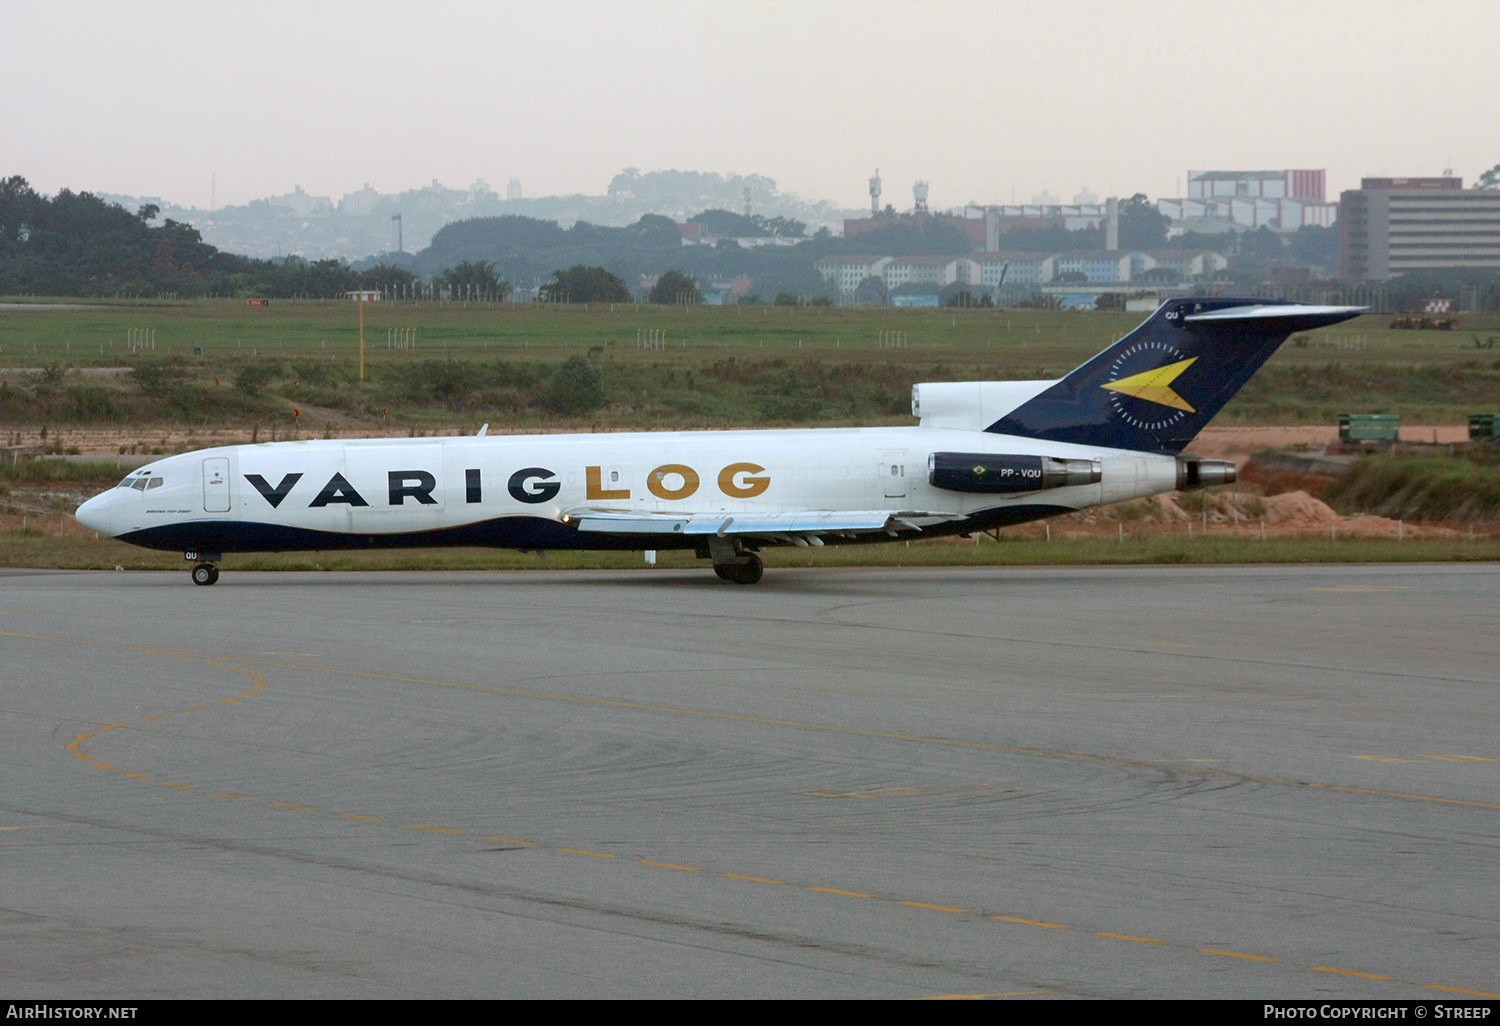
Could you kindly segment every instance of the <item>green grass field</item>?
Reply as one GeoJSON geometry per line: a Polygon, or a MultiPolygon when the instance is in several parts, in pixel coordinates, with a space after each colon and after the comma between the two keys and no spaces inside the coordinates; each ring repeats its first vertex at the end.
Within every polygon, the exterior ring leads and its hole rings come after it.
{"type": "MultiPolygon", "coordinates": [[[[1059,376],[1127,332],[1143,318],[1138,313],[952,310],[425,303],[380,303],[365,305],[365,381],[360,383],[358,309],[346,301],[274,301],[268,307],[247,307],[239,300],[171,302],[134,301],[63,310],[0,309],[0,426],[172,424],[243,426],[286,418],[303,405],[338,414],[340,426],[471,427],[486,419],[496,428],[636,428],[908,423],[909,385],[922,380],[1015,379],[1059,376]],[[550,414],[538,406],[539,391],[557,364],[576,355],[590,360],[602,377],[607,405],[583,415],[550,414]],[[130,332],[153,331],[154,348],[132,352],[130,332]],[[90,375],[86,368],[136,367],[125,376],[90,375]],[[394,331],[416,339],[412,348],[390,348],[394,331]],[[637,341],[649,331],[662,341],[649,349],[637,341]]],[[[1460,332],[1392,331],[1385,316],[1369,316],[1291,340],[1220,415],[1220,423],[1292,424],[1329,423],[1341,412],[1397,412],[1412,424],[1460,423],[1469,413],[1500,410],[1500,351],[1475,347],[1500,332],[1500,317],[1475,315],[1460,332]]]]}

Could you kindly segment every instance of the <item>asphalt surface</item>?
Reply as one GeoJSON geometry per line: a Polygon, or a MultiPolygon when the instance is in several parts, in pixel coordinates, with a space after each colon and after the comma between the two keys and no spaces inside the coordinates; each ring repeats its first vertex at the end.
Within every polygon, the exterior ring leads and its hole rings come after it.
{"type": "Polygon", "coordinates": [[[728,585],[706,571],[379,574],[226,572],[212,589],[173,574],[0,571],[0,989],[15,997],[915,997],[957,994],[1034,996],[1449,999],[1500,991],[1499,567],[1449,566],[769,571],[760,587],[728,585]]]}

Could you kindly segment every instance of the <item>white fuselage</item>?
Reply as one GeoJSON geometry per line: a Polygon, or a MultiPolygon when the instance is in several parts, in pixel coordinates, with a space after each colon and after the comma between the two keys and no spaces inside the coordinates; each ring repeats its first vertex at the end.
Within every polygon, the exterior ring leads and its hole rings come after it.
{"type": "Polygon", "coordinates": [[[1175,457],[936,427],[319,440],[219,447],[157,460],[126,480],[146,486],[114,488],[81,506],[77,519],[100,532],[157,548],[212,548],[229,551],[405,544],[487,544],[509,547],[654,548],[642,538],[568,529],[582,510],[618,514],[704,516],[853,510],[907,512],[923,530],[944,533],[1019,521],[1170,490],[1177,484],[1175,457]],[[1099,461],[1099,482],[1012,494],[975,494],[936,488],[928,480],[928,456],[936,452],[1034,455],[1099,461]]]}

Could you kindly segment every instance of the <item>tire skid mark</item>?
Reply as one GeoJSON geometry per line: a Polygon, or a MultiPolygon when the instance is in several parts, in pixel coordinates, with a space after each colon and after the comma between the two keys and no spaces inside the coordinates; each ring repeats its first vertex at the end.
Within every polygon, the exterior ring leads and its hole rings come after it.
{"type": "MultiPolygon", "coordinates": [[[[1500,802],[1490,802],[1250,774],[1191,765],[1018,746],[1009,746],[963,739],[765,717],[525,689],[348,669],[334,666],[285,663],[248,657],[237,660],[252,665],[417,684],[537,699],[767,725],[1012,754],[1145,769],[1154,771],[1302,788],[1313,788],[1338,793],[1428,802],[1500,811],[1500,802]]],[[[1,630],[0,636],[107,647],[186,660],[205,661],[211,657],[201,653],[1,630]]],[[[246,673],[261,681],[265,680],[249,671],[231,668],[233,672],[246,673]]],[[[246,698],[260,688],[245,693],[246,698]]]]}
{"type": "MultiPolygon", "coordinates": [[[[1095,937],[1156,947],[1186,955],[1196,953],[1259,963],[1278,963],[1294,969],[1291,964],[1274,957],[1201,946],[1191,942],[1142,937],[1132,934],[1093,929],[1086,925],[1057,923],[1039,919],[988,912],[980,908],[963,908],[895,896],[759,876],[646,858],[628,858],[619,864],[706,874],[730,881],[774,886],[785,894],[822,894],[867,900],[894,910],[897,906],[961,916],[968,922],[987,920],[1057,931],[1077,929],[1095,937]]],[[[340,818],[387,828],[422,831],[443,838],[460,838],[507,844],[505,851],[530,850],[544,854],[559,854],[574,857],[575,865],[601,865],[588,860],[577,860],[575,856],[588,856],[596,860],[617,860],[617,855],[564,845],[512,838],[456,828],[398,822],[386,818],[348,812],[331,812],[310,807],[221,792],[202,792],[213,797],[259,804],[268,807],[340,818]]],[[[1335,974],[1373,981],[1388,982],[1494,999],[1500,995],[1441,984],[1419,983],[1387,975],[1316,965],[1304,967],[1306,971],[1335,974]]],[[[982,996],[1021,996],[1017,994],[977,995],[982,996]]]]}
{"type": "MultiPolygon", "coordinates": [[[[1238,780],[1322,788],[1335,791],[1492,808],[1500,805],[1304,781],[1297,781],[1127,759],[1050,750],[1013,747],[953,739],[628,702],[359,671],[275,663],[252,659],[244,661],[283,668],[359,676],[664,713],[671,713],[929,743],[1205,775],[1238,780]]],[[[181,710],[139,718],[130,723],[109,724],[75,736],[63,748],[92,766],[143,782],[152,782],[153,777],[99,761],[82,749],[83,743],[105,733],[137,724],[196,713],[258,694],[269,685],[266,676],[211,660],[202,653],[2,631],[0,635],[110,647],[190,661],[250,677],[256,683],[239,696],[181,710]]],[[[723,871],[716,874],[723,879],[789,887],[786,893],[805,892],[862,898],[885,904],[1053,930],[1069,929],[1070,925],[857,891],[723,871]]],[[[398,827],[448,837],[476,838],[516,846],[508,850],[528,849],[611,861],[617,856],[590,850],[475,833],[452,827],[406,823],[398,827]]],[[[1276,958],[1093,929],[1092,936],[1262,963],[1278,963],[1276,958]]],[[[203,792],[211,797],[316,815],[325,815],[382,826],[389,824],[388,819],[349,812],[331,813],[312,807],[223,792],[203,792]]],[[[1324,966],[1307,966],[1306,970],[1380,981],[1407,983],[1394,977],[1324,966]]],[[[1426,982],[1419,987],[1487,998],[1500,998],[1500,994],[1426,982]]],[[[640,866],[699,872],[701,868],[641,858],[630,860],[640,866]]],[[[173,781],[155,781],[158,785],[184,792],[197,792],[197,786],[173,781]]]]}
{"type": "Polygon", "coordinates": [[[960,738],[915,734],[793,720],[570,694],[375,672],[324,665],[319,666],[248,659],[250,663],[278,668],[410,683],[550,701],[576,703],[654,713],[687,716],[927,744],[1138,769],[1220,779],[1236,783],[1261,783],[1297,788],[1314,788],[1331,792],[1445,804],[1500,811],[1500,802],[1488,802],[1259,775],[1195,765],[1089,754],[1062,750],[1003,745],[960,738]]]}

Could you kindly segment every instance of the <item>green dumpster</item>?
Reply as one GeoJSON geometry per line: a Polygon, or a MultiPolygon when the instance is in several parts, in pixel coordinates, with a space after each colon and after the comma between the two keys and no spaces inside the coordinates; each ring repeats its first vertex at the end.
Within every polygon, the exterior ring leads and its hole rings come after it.
{"type": "Polygon", "coordinates": [[[1395,441],[1398,436],[1400,421],[1399,415],[1383,414],[1342,414],[1339,418],[1339,436],[1341,441],[1359,441],[1372,440],[1395,441]]]}

